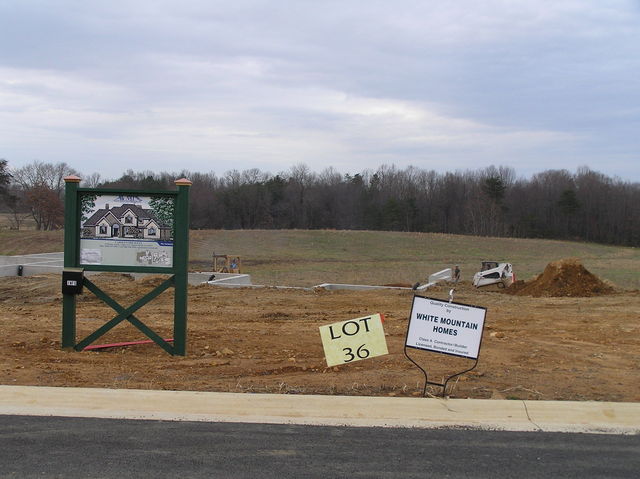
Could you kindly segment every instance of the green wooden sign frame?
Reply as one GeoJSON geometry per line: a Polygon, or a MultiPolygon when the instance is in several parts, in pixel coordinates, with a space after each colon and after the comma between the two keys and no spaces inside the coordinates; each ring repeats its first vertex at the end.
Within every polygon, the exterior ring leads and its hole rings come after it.
{"type": "Polygon", "coordinates": [[[189,191],[192,183],[184,178],[174,181],[178,189],[174,191],[80,188],[78,183],[82,180],[76,176],[67,176],[65,182],[64,270],[74,270],[116,272],[131,272],[165,274],[171,275],[167,280],[127,307],[121,305],[86,277],[82,278],[82,285],[94,294],[106,304],[116,311],[117,315],[85,338],[76,343],[76,309],[77,295],[63,292],[62,337],[62,348],[80,351],[117,325],[126,320],[139,330],[169,354],[182,356],[186,355],[188,262],[189,242],[188,230],[189,222],[189,191]],[[175,198],[174,209],[173,255],[171,266],[150,266],[81,264],[80,257],[81,220],[82,216],[80,196],[84,194],[107,195],[129,195],[151,197],[163,196],[175,198]],[[174,303],[173,344],[165,340],[136,317],[134,313],[173,285],[175,291],[174,303]]]}

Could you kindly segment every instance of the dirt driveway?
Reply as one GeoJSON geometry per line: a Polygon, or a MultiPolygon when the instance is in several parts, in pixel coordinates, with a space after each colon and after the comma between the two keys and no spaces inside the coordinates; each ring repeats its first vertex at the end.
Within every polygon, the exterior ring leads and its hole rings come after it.
{"type": "MultiPolygon", "coordinates": [[[[412,396],[422,394],[423,375],[404,356],[403,347],[413,292],[409,290],[380,290],[363,292],[269,289],[228,289],[206,286],[189,287],[188,356],[172,357],[153,344],[72,353],[60,349],[61,297],[58,275],[21,278],[3,278],[0,287],[0,323],[6,343],[0,350],[2,384],[312,394],[412,396]],[[378,312],[384,313],[389,355],[327,369],[317,327],[378,312]]],[[[476,290],[468,284],[461,284],[455,300],[489,308],[479,364],[475,370],[460,378],[453,386],[450,397],[571,400],[640,401],[638,374],[640,367],[640,292],[620,292],[585,298],[562,297],[536,298],[476,290]]],[[[110,273],[94,276],[94,281],[127,306],[159,282],[157,276],[135,281],[125,275],[110,273]]],[[[78,309],[78,338],[82,338],[116,314],[87,292],[80,297],[78,309]]],[[[136,316],[167,338],[171,335],[172,293],[166,292],[136,316]]],[[[464,369],[469,360],[412,350],[411,354],[429,370],[432,379],[439,380],[447,371],[464,369]]],[[[145,338],[129,324],[121,324],[98,342],[130,341],[145,338]]],[[[433,298],[447,299],[447,287],[436,287],[427,294],[433,298]]]]}

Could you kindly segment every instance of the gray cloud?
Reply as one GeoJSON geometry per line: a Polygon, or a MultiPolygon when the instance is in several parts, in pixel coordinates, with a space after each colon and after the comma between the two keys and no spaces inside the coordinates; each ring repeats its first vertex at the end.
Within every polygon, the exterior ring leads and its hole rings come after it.
{"type": "Polygon", "coordinates": [[[351,173],[383,162],[446,170],[506,163],[525,175],[548,168],[574,169],[582,165],[638,181],[640,91],[636,77],[640,67],[640,13],[634,1],[479,2],[411,1],[257,1],[39,2],[14,0],[0,4],[0,40],[11,47],[0,49],[0,130],[3,138],[1,155],[15,167],[33,160],[66,161],[84,172],[101,171],[104,176],[118,176],[125,168],[214,171],[257,167],[275,173],[301,161],[318,170],[328,165],[351,173]]]}

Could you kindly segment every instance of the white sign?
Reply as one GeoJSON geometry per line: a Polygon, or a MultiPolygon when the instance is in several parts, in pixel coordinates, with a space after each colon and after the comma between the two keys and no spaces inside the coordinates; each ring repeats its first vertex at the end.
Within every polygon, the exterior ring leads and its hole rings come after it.
{"type": "Polygon", "coordinates": [[[474,359],[478,358],[486,313],[486,308],[472,306],[417,296],[414,296],[405,346],[414,348],[474,359]]]}

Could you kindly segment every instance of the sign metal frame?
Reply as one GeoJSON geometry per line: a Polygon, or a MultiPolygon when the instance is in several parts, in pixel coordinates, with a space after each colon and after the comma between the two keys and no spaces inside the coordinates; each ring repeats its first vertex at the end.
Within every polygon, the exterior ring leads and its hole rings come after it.
{"type": "Polygon", "coordinates": [[[408,321],[404,344],[404,351],[405,357],[417,367],[424,374],[425,380],[422,396],[425,397],[428,385],[438,386],[442,388],[442,396],[445,397],[448,384],[450,380],[475,369],[478,363],[482,343],[482,339],[484,335],[484,328],[487,308],[480,306],[472,305],[461,303],[423,296],[418,295],[414,295],[408,321]],[[477,354],[475,358],[449,352],[412,346],[407,345],[416,298],[437,301],[441,303],[453,304],[470,308],[480,309],[484,311],[482,323],[482,328],[479,341],[477,354]],[[408,354],[408,348],[416,350],[420,350],[439,354],[443,354],[473,360],[473,365],[469,368],[446,377],[443,383],[429,381],[427,370],[422,366],[408,354]]]}

